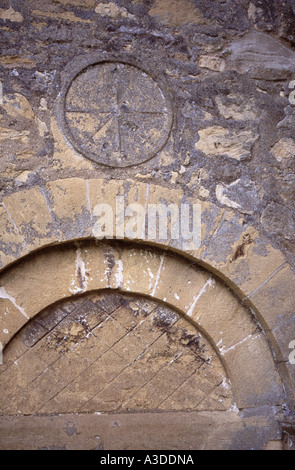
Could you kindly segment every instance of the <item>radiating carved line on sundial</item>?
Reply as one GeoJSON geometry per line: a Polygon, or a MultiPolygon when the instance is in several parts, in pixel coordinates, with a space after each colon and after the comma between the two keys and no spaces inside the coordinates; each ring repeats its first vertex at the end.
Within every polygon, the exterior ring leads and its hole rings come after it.
{"type": "Polygon", "coordinates": [[[69,108],[65,110],[67,111],[65,112],[77,113],[94,114],[105,114],[110,113],[110,110],[98,110],[94,108],[92,109],[86,108],[88,109],[83,109],[78,108],[78,109],[69,108]]]}
{"type": "Polygon", "coordinates": [[[114,118],[112,115],[103,125],[98,127],[94,134],[92,136],[92,140],[94,141],[99,138],[102,133],[102,130],[107,127],[108,123],[114,119],[114,118]]]}

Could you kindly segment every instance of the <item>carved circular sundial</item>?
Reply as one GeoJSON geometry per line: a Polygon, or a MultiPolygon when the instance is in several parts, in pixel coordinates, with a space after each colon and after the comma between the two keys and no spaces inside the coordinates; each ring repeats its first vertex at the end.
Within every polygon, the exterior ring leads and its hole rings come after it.
{"type": "Polygon", "coordinates": [[[113,167],[126,167],[139,164],[153,157],[165,144],[169,136],[172,124],[172,113],[169,99],[158,82],[139,67],[128,62],[110,61],[93,62],[75,74],[67,83],[63,91],[63,99],[62,120],[65,133],[74,148],[88,158],[98,163],[113,167]]]}

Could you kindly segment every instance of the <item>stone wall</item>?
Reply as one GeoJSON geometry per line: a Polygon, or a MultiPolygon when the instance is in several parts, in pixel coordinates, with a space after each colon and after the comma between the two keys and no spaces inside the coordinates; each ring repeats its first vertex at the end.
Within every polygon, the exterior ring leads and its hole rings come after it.
{"type": "Polygon", "coordinates": [[[95,0],[2,0],[0,8],[0,189],[1,193],[0,288],[0,340],[4,350],[0,373],[0,448],[127,448],[252,449],[294,448],[295,365],[290,360],[291,344],[295,339],[294,294],[294,252],[295,2],[267,0],[115,0],[111,2],[95,0]],[[201,217],[200,246],[188,247],[184,237],[163,239],[158,231],[152,240],[148,232],[124,233],[102,241],[97,238],[98,204],[107,204],[115,215],[120,197],[124,207],[143,207],[146,216],[149,204],[198,205],[201,217]]]}

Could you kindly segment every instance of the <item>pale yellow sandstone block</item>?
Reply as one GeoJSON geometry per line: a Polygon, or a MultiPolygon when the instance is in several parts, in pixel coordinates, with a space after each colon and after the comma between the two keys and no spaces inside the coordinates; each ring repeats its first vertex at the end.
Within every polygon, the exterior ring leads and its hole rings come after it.
{"type": "Polygon", "coordinates": [[[77,282],[77,268],[76,263],[77,255],[74,247],[63,247],[58,252],[54,250],[50,252],[37,255],[22,264],[12,268],[2,276],[1,283],[6,293],[13,301],[27,318],[31,318],[43,309],[56,301],[74,294],[70,291],[76,288],[77,282]]]}
{"type": "Polygon", "coordinates": [[[281,405],[284,401],[281,380],[277,370],[276,370],[271,352],[268,344],[264,335],[260,333],[258,333],[225,352],[223,356],[224,362],[235,392],[234,395],[238,408],[248,408],[256,406],[270,405],[272,406],[281,405]]]}
{"type": "Polygon", "coordinates": [[[54,223],[49,208],[45,199],[41,193],[39,187],[35,187],[28,190],[18,192],[4,198],[3,203],[8,211],[19,230],[27,246],[32,250],[51,243],[57,241],[57,235],[54,223]]]}

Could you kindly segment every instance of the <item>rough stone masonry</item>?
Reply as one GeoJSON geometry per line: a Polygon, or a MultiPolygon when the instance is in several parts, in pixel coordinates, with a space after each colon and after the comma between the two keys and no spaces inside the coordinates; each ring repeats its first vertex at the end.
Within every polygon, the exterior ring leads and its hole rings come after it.
{"type": "MultiPolygon", "coordinates": [[[[221,277],[217,289],[225,295],[230,289],[248,311],[244,336],[235,339],[240,348],[239,365],[248,352],[243,339],[259,337],[251,351],[256,358],[269,347],[279,374],[272,372],[275,384],[282,370],[289,369],[283,389],[294,390],[295,373],[288,361],[288,343],[295,338],[293,277],[294,273],[295,121],[295,0],[253,0],[1,0],[0,11],[0,187],[2,231],[0,247],[3,252],[0,280],[4,340],[11,328],[15,333],[7,347],[7,361],[2,370],[12,388],[6,390],[9,406],[1,404],[0,445],[6,448],[80,448],[79,433],[83,435],[89,448],[131,448],[137,442],[157,446],[159,436],[152,434],[147,437],[135,426],[137,410],[144,411],[142,421],[147,429],[156,429],[157,411],[162,410],[163,445],[197,448],[294,448],[294,399],[264,397],[258,406],[239,406],[214,345],[222,348],[222,337],[204,337],[198,357],[187,336],[188,332],[195,346],[200,333],[186,318],[178,331],[155,320],[147,331],[135,332],[141,320],[149,324],[136,296],[154,296],[157,290],[131,292],[129,297],[109,297],[121,320],[110,318],[104,341],[91,330],[99,331],[97,316],[111,315],[104,307],[98,307],[85,286],[100,290],[95,278],[102,265],[107,278],[121,279],[121,271],[116,271],[125,248],[115,245],[116,257],[111,246],[89,275],[86,261],[94,245],[83,251],[83,260],[72,254],[60,268],[70,283],[60,289],[61,295],[43,304],[33,300],[23,316],[25,299],[15,287],[26,269],[27,286],[34,285],[30,277],[38,263],[38,251],[26,262],[26,255],[32,251],[60,243],[73,242],[75,251],[92,223],[95,193],[104,187],[107,204],[114,195],[124,196],[135,188],[160,187],[162,192],[148,192],[152,202],[165,202],[167,197],[201,201],[205,210],[201,268],[221,277]],[[94,399],[93,382],[85,392],[80,375],[88,369],[87,354],[94,354],[96,336],[111,365],[116,357],[118,371],[110,370],[104,379],[112,394],[102,390],[102,401],[94,399]],[[172,396],[158,402],[149,391],[153,384],[139,386],[147,371],[142,364],[146,361],[158,370],[182,353],[172,396]],[[46,404],[39,403],[47,383],[43,374],[51,359],[48,380],[60,376],[62,402],[49,395],[46,404]],[[127,338],[130,318],[136,341],[127,347],[131,355],[138,342],[135,356],[127,360],[109,338],[127,338]],[[67,381],[68,368],[77,355],[82,358],[76,382],[67,381]],[[112,380],[127,366],[123,398],[117,399],[118,385],[112,380]],[[51,352],[36,358],[35,372],[29,371],[30,362],[44,342],[51,352]],[[47,429],[43,440],[32,431],[23,442],[22,427],[47,429]],[[151,360],[155,351],[144,349],[163,334],[166,341],[157,348],[157,361],[151,360]],[[260,308],[266,310],[269,298],[273,306],[271,321],[261,321],[260,308]],[[260,277],[259,262],[246,264],[249,251],[263,260],[260,277]],[[133,400],[126,385],[133,374],[137,379],[133,400]],[[195,402],[193,382],[202,398],[208,393],[207,402],[195,402]],[[187,434],[182,428],[181,414],[189,412],[187,434]],[[187,372],[196,359],[198,367],[189,380],[187,372]],[[21,359],[24,368],[15,372],[11,365],[21,359]],[[180,438],[171,433],[170,423],[176,423],[180,438]],[[223,423],[230,431],[222,444],[223,423]],[[31,395],[30,385],[35,379],[39,385],[31,395]],[[83,308],[71,314],[80,298],[83,308]],[[126,430],[126,442],[119,431],[120,425],[126,430]],[[60,301],[65,302],[53,309],[50,304],[60,301]],[[80,320],[89,308],[87,321],[80,320]],[[265,288],[263,299],[256,292],[265,288]],[[195,432],[196,440],[185,440],[195,432]],[[23,265],[12,264],[21,257],[23,265]],[[98,425],[102,435],[93,434],[98,425]],[[239,409],[241,414],[224,414],[239,409]],[[227,269],[220,267],[227,258],[227,269]],[[86,193],[80,189],[86,181],[86,193]],[[275,282],[280,277],[280,289],[275,282]]],[[[160,269],[161,251],[143,272],[154,287],[157,280],[164,292],[148,308],[158,309],[168,300],[169,316],[187,314],[178,291],[168,290],[180,264],[170,264],[170,277],[160,269]]],[[[195,311],[207,278],[193,297],[196,325],[203,314],[195,311]]],[[[219,318],[213,292],[203,307],[219,318]]],[[[146,203],[146,190],[138,189],[132,202],[146,203]]],[[[47,256],[64,259],[63,245],[59,255],[56,246],[47,256]]],[[[240,309],[232,300],[228,300],[229,316],[240,309]]],[[[137,269],[132,262],[126,265],[126,273],[137,269]]],[[[233,343],[224,348],[231,356],[233,343]]],[[[125,280],[112,286],[120,290],[125,280]]],[[[56,276],[52,269],[47,278],[56,276]]]]}

